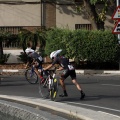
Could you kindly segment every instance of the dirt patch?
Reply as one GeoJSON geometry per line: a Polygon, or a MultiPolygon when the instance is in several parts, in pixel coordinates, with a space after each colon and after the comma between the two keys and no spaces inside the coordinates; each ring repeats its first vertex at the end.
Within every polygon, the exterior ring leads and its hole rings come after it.
{"type": "Polygon", "coordinates": [[[0,69],[24,69],[25,65],[26,64],[2,64],[4,65],[0,65],[0,69]]]}
{"type": "MultiPolygon", "coordinates": [[[[25,64],[21,63],[15,64],[17,63],[13,64],[4,64],[0,65],[0,69],[2,70],[5,69],[10,70],[8,69],[12,70],[25,69],[25,64]]],[[[24,70],[23,72],[1,72],[0,75],[21,75],[25,74],[24,70]]],[[[43,68],[51,64],[49,63],[44,63],[43,66],[43,68]]],[[[58,67],[58,65],[54,65],[57,67],[58,67]]]]}
{"type": "MultiPolygon", "coordinates": [[[[14,64],[6,64],[0,65],[0,69],[25,69],[25,64],[21,63],[17,64],[16,63],[14,64]]],[[[50,63],[44,63],[43,66],[44,67],[48,66],[50,63]]]]}

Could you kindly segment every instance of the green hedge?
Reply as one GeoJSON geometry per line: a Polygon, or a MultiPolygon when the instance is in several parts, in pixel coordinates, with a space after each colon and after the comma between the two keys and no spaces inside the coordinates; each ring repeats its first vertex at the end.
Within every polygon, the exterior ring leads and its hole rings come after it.
{"type": "Polygon", "coordinates": [[[74,58],[80,60],[85,60],[93,62],[115,62],[119,60],[119,48],[120,50],[118,43],[117,36],[112,34],[111,31],[96,31],[78,30],[72,30],[66,29],[54,28],[52,29],[47,31],[46,34],[46,46],[45,50],[47,55],[48,55],[53,51],[59,49],[63,49],[63,54],[70,58],[74,58]]]}

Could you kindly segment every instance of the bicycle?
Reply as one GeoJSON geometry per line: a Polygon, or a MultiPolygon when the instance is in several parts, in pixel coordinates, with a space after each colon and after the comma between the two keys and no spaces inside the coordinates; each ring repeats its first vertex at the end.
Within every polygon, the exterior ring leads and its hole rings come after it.
{"type": "Polygon", "coordinates": [[[55,101],[58,91],[58,81],[56,77],[56,67],[54,70],[50,70],[44,71],[43,69],[43,78],[45,79],[40,79],[39,84],[39,93],[41,94],[42,98],[46,98],[44,99],[49,98],[53,101],[55,101]]]}
{"type": "Polygon", "coordinates": [[[25,77],[27,81],[31,84],[35,84],[38,83],[38,76],[36,72],[35,73],[33,65],[29,65],[27,69],[25,71],[25,77]]]}

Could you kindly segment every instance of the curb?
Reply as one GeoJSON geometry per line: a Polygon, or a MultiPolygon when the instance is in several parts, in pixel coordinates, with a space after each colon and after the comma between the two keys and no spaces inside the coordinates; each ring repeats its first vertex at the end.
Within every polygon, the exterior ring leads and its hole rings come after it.
{"type": "Polygon", "coordinates": [[[120,74],[120,71],[118,70],[113,70],[115,71],[111,70],[76,70],[76,73],[87,74],[120,74]]]}
{"type": "MultiPolygon", "coordinates": [[[[120,70],[76,70],[76,73],[83,74],[120,74],[120,70]]],[[[21,72],[21,73],[25,71],[25,69],[0,69],[0,73],[5,72],[10,72],[14,73],[21,72]]]]}
{"type": "Polygon", "coordinates": [[[53,101],[37,98],[26,97],[14,96],[10,95],[12,96],[6,95],[0,95],[0,98],[3,98],[7,100],[12,100],[20,102],[27,103],[38,106],[39,108],[40,106],[43,107],[53,110],[64,113],[64,114],[71,115],[69,116],[76,118],[74,119],[78,118],[84,120],[120,120],[120,116],[112,115],[113,114],[108,114],[103,112],[97,111],[92,110],[83,108],[81,107],[74,106],[63,103],[60,103],[53,101]]]}
{"type": "Polygon", "coordinates": [[[4,114],[9,115],[15,118],[15,117],[18,118],[22,119],[23,120],[46,120],[46,117],[40,114],[38,114],[34,112],[21,107],[23,105],[20,106],[16,105],[11,102],[5,101],[1,101],[0,99],[0,112],[2,112],[4,114]]]}

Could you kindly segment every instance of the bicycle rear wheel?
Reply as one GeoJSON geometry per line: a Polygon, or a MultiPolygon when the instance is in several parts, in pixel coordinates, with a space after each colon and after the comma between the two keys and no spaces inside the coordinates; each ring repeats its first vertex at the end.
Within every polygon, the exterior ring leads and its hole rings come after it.
{"type": "Polygon", "coordinates": [[[31,70],[32,69],[27,69],[25,72],[25,77],[27,81],[31,84],[36,84],[38,81],[38,77],[36,72],[31,70]]]}
{"type": "Polygon", "coordinates": [[[58,82],[57,78],[54,78],[53,82],[53,86],[50,91],[50,97],[52,101],[56,101],[55,100],[57,96],[58,90],[58,82]]]}
{"type": "Polygon", "coordinates": [[[49,91],[49,85],[47,77],[45,80],[44,78],[44,82],[41,78],[39,81],[39,92],[42,98],[49,98],[49,94],[50,96],[49,91]]]}

